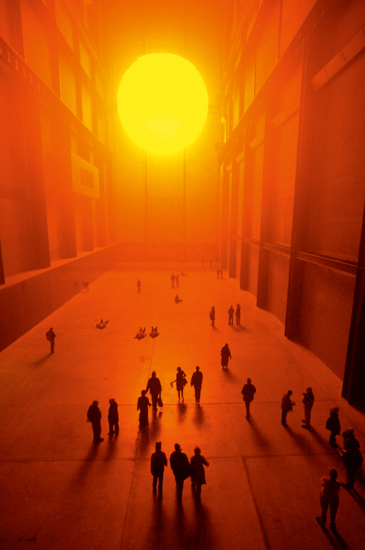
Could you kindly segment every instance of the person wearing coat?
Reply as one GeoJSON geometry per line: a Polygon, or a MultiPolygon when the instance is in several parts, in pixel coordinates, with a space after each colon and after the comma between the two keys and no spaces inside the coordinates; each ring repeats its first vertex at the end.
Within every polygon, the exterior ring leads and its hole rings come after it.
{"type": "Polygon", "coordinates": [[[283,426],[286,426],[286,418],[289,411],[292,411],[292,409],[295,404],[291,399],[292,391],[290,390],[282,397],[281,410],[282,408],[281,422],[283,426]]]}
{"type": "Polygon", "coordinates": [[[118,405],[115,400],[116,399],[111,398],[109,401],[110,407],[109,405],[108,417],[109,427],[109,431],[108,435],[113,435],[114,432],[116,436],[117,435],[119,434],[119,424],[118,405]]]}
{"type": "Polygon", "coordinates": [[[206,484],[205,475],[204,465],[209,467],[209,463],[206,460],[201,454],[201,450],[199,447],[195,447],[194,451],[194,455],[191,459],[190,463],[191,473],[191,477],[192,481],[196,486],[196,498],[199,502],[201,498],[201,488],[203,484],[206,484]]]}
{"type": "Polygon", "coordinates": [[[232,358],[230,350],[228,344],[226,343],[224,347],[221,350],[221,364],[223,369],[227,368],[228,366],[229,359],[232,358]]]}
{"type": "Polygon", "coordinates": [[[137,408],[140,412],[139,419],[140,427],[147,427],[149,423],[148,420],[148,407],[152,405],[151,404],[145,394],[146,394],[146,390],[142,390],[141,395],[138,399],[137,404],[137,408]]]}
{"type": "Polygon", "coordinates": [[[307,392],[303,394],[303,399],[302,401],[304,405],[304,413],[305,419],[301,421],[305,424],[301,427],[309,430],[311,418],[311,412],[314,402],[314,395],[311,387],[308,387],[306,391],[307,392]]]}
{"type": "Polygon", "coordinates": [[[329,445],[333,447],[337,447],[336,436],[340,434],[341,430],[341,428],[338,413],[340,412],[339,411],[338,407],[334,407],[330,409],[330,416],[327,420],[326,425],[326,429],[328,429],[331,433],[329,441],[329,445]]]}
{"type": "Polygon", "coordinates": [[[202,372],[200,372],[200,368],[201,367],[197,366],[195,371],[192,376],[191,381],[191,386],[193,386],[195,391],[195,395],[196,401],[199,405],[200,401],[201,391],[203,376],[202,372]]]}
{"type": "Polygon", "coordinates": [[[152,402],[152,407],[154,411],[157,411],[158,397],[161,396],[162,388],[159,378],[157,378],[156,373],[154,370],[151,377],[148,381],[146,389],[146,392],[150,391],[152,402]]]}
{"type": "Polygon", "coordinates": [[[87,412],[87,421],[92,423],[93,435],[94,443],[97,444],[105,440],[101,436],[101,412],[98,406],[98,401],[94,400],[90,406],[87,412]]]}
{"type": "Polygon", "coordinates": [[[246,384],[245,383],[243,387],[241,393],[242,393],[246,408],[246,419],[250,419],[250,405],[254,398],[254,394],[256,393],[256,389],[254,385],[251,383],[251,379],[249,377],[246,384]]]}
{"type": "Polygon", "coordinates": [[[159,496],[161,499],[162,495],[163,479],[164,471],[164,467],[167,466],[167,459],[165,453],[161,451],[161,442],[156,442],[155,447],[155,452],[151,456],[151,473],[153,476],[153,489],[155,492],[157,485],[157,481],[159,482],[158,486],[159,496]]]}
{"type": "Polygon", "coordinates": [[[180,445],[176,443],[174,447],[175,451],[170,455],[170,464],[174,474],[177,488],[177,496],[179,501],[181,501],[184,481],[186,479],[190,476],[190,465],[186,454],[182,452],[180,445]]]}

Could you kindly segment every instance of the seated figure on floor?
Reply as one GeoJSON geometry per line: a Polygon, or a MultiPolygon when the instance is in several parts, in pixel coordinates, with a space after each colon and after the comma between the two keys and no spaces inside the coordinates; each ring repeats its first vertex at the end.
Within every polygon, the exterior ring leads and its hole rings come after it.
{"type": "Polygon", "coordinates": [[[96,324],[96,328],[101,329],[102,329],[106,328],[108,321],[107,319],[107,321],[103,321],[103,319],[101,319],[100,323],[96,324]]]}

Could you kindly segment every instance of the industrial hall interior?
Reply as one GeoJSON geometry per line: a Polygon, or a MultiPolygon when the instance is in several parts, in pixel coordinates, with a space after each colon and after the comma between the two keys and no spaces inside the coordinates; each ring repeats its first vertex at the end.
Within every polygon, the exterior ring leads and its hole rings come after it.
{"type": "Polygon", "coordinates": [[[365,537],[365,159],[365,0],[0,0],[0,433],[0,550],[209,550],[363,550],[365,537]]]}

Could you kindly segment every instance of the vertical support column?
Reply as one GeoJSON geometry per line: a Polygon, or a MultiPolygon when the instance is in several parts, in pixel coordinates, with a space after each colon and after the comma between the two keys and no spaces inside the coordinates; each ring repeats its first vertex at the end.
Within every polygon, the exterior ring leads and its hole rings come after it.
{"type": "Polygon", "coordinates": [[[344,377],[342,396],[348,400],[350,404],[364,406],[365,384],[365,209],[364,211],[360,247],[354,298],[352,315],[344,377]]]}
{"type": "Polygon", "coordinates": [[[237,238],[238,210],[239,181],[239,173],[238,164],[233,160],[231,175],[230,213],[230,233],[229,238],[230,242],[229,253],[229,277],[235,278],[236,274],[237,238]]]}
{"type": "Polygon", "coordinates": [[[5,284],[5,279],[3,265],[2,257],[1,244],[1,239],[0,241],[0,284],[5,284]]]}
{"type": "Polygon", "coordinates": [[[229,215],[230,179],[230,175],[226,168],[225,163],[223,166],[223,174],[222,197],[222,230],[221,253],[221,264],[223,269],[227,269],[228,265],[227,259],[228,255],[229,223],[229,215]]]}

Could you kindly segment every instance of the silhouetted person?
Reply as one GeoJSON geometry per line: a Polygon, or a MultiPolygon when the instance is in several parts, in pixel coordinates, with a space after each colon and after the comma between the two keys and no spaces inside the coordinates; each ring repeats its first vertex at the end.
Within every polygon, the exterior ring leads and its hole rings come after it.
{"type": "Polygon", "coordinates": [[[54,353],[55,339],[56,336],[54,332],[52,326],[46,333],[46,337],[47,339],[50,343],[50,353],[54,353]]]}
{"type": "Polygon", "coordinates": [[[321,482],[320,503],[322,511],[321,517],[316,517],[317,522],[325,529],[328,506],[330,509],[330,528],[332,531],[336,531],[336,527],[335,520],[337,511],[339,504],[339,492],[341,485],[337,480],[338,474],[336,470],[332,469],[330,472],[330,478],[325,476],[321,477],[321,482]]]}
{"type": "Polygon", "coordinates": [[[308,387],[305,393],[303,393],[303,397],[302,401],[304,405],[304,413],[305,419],[301,421],[305,424],[301,427],[307,429],[310,427],[311,417],[311,412],[314,402],[314,395],[311,387],[308,387]]]}
{"type": "Polygon", "coordinates": [[[138,332],[134,338],[139,340],[144,338],[146,336],[146,332],[145,334],[146,327],[143,328],[143,330],[141,326],[138,332]]]}
{"type": "Polygon", "coordinates": [[[156,373],[154,370],[151,377],[148,381],[146,389],[146,392],[150,391],[152,402],[152,407],[154,411],[157,411],[157,405],[159,396],[161,396],[162,388],[159,378],[157,378],[156,373]]]}
{"type": "Polygon", "coordinates": [[[157,485],[158,480],[158,485],[159,497],[162,497],[164,467],[167,466],[167,459],[165,453],[161,451],[161,442],[156,442],[155,448],[155,452],[151,456],[151,473],[153,476],[153,489],[155,492],[157,485]]]}
{"type": "Polygon", "coordinates": [[[89,292],[89,283],[85,281],[83,283],[82,281],[82,286],[84,291],[87,292],[89,292]]]}
{"type": "Polygon", "coordinates": [[[282,411],[281,420],[282,425],[285,426],[287,425],[286,422],[287,415],[289,411],[292,411],[292,409],[295,404],[291,399],[292,392],[290,389],[282,398],[281,407],[282,411]]]}
{"type": "Polygon", "coordinates": [[[150,403],[146,395],[146,390],[142,390],[141,393],[141,397],[138,398],[137,404],[137,408],[140,412],[139,417],[139,421],[140,427],[144,427],[148,426],[149,422],[148,421],[148,407],[152,405],[150,403]]]}
{"type": "Polygon", "coordinates": [[[347,473],[347,488],[350,490],[354,490],[354,483],[355,483],[358,471],[361,467],[363,462],[363,458],[360,451],[358,447],[354,446],[352,442],[345,440],[345,448],[346,450],[342,453],[341,457],[344,463],[345,468],[347,473]]]}
{"type": "Polygon", "coordinates": [[[348,430],[343,431],[342,435],[344,440],[344,448],[345,450],[352,449],[359,449],[360,445],[359,441],[355,438],[354,433],[354,429],[350,428],[346,429],[348,430]]]}
{"type": "Polygon", "coordinates": [[[175,297],[175,303],[178,303],[182,302],[182,301],[177,294],[175,297]]]}
{"type": "Polygon", "coordinates": [[[96,324],[96,328],[101,329],[105,329],[107,325],[107,323],[110,321],[106,321],[104,322],[102,318],[100,321],[100,323],[96,324]]]}
{"type": "Polygon", "coordinates": [[[176,288],[179,288],[179,275],[178,273],[175,277],[176,284],[176,288]]]}
{"type": "Polygon", "coordinates": [[[170,464],[174,474],[177,488],[177,496],[180,502],[181,501],[184,481],[186,479],[190,476],[190,465],[186,454],[181,452],[182,450],[179,444],[176,443],[174,447],[175,451],[170,455],[170,464]]]}
{"type": "Polygon", "coordinates": [[[192,376],[191,381],[191,386],[193,386],[195,391],[195,396],[197,404],[198,403],[200,403],[201,390],[203,378],[203,375],[201,371],[199,366],[197,366],[195,371],[192,376]]]}
{"type": "Polygon", "coordinates": [[[339,411],[338,407],[334,407],[330,409],[330,416],[327,421],[326,424],[326,429],[330,431],[331,433],[329,441],[329,445],[333,447],[337,447],[336,436],[340,434],[341,429],[340,424],[338,413],[339,411]]]}
{"type": "Polygon", "coordinates": [[[229,323],[227,324],[232,325],[233,325],[233,322],[234,310],[233,306],[231,306],[228,311],[229,319],[229,323]]]}
{"type": "Polygon", "coordinates": [[[173,273],[171,276],[171,287],[174,288],[175,288],[175,276],[173,273]]]}
{"type": "Polygon", "coordinates": [[[239,304],[237,304],[236,311],[235,310],[236,321],[236,325],[240,325],[241,313],[241,308],[239,304]]]}
{"type": "Polygon", "coordinates": [[[251,380],[252,379],[248,378],[241,391],[246,408],[246,418],[249,419],[250,417],[250,405],[254,398],[254,394],[256,393],[256,389],[254,385],[251,382],[251,380]]]}
{"type": "Polygon", "coordinates": [[[227,343],[226,343],[224,347],[221,350],[221,364],[223,369],[227,368],[228,366],[229,359],[231,358],[231,353],[227,343]]]}
{"type": "Polygon", "coordinates": [[[92,426],[94,443],[98,443],[104,440],[101,436],[101,412],[98,406],[98,401],[94,400],[92,404],[89,408],[87,412],[87,420],[92,423],[92,426]]]}
{"type": "Polygon", "coordinates": [[[139,293],[141,292],[141,282],[138,278],[137,283],[138,294],[139,293]]]}
{"type": "Polygon", "coordinates": [[[149,335],[151,336],[149,337],[155,338],[155,337],[159,336],[159,334],[157,326],[154,328],[152,325],[151,327],[151,331],[149,335]]]}
{"type": "Polygon", "coordinates": [[[117,435],[119,434],[119,422],[118,405],[115,400],[116,399],[111,398],[109,401],[110,406],[109,407],[108,415],[109,431],[108,435],[113,435],[114,432],[116,436],[117,435]]]}
{"type": "Polygon", "coordinates": [[[215,324],[215,308],[216,307],[212,306],[209,316],[211,320],[211,324],[214,328],[215,324]]]}
{"type": "Polygon", "coordinates": [[[196,485],[196,498],[199,502],[201,498],[201,488],[203,484],[206,484],[205,475],[204,465],[209,467],[209,463],[206,460],[201,454],[201,450],[199,447],[195,447],[194,451],[194,455],[191,459],[190,463],[191,475],[192,482],[196,485]]]}
{"type": "Polygon", "coordinates": [[[176,379],[175,380],[171,382],[171,387],[173,387],[173,384],[176,383],[176,387],[178,394],[178,398],[180,402],[180,396],[181,394],[182,402],[184,402],[183,390],[185,385],[187,384],[186,375],[184,371],[182,371],[181,367],[177,367],[176,379]]]}

